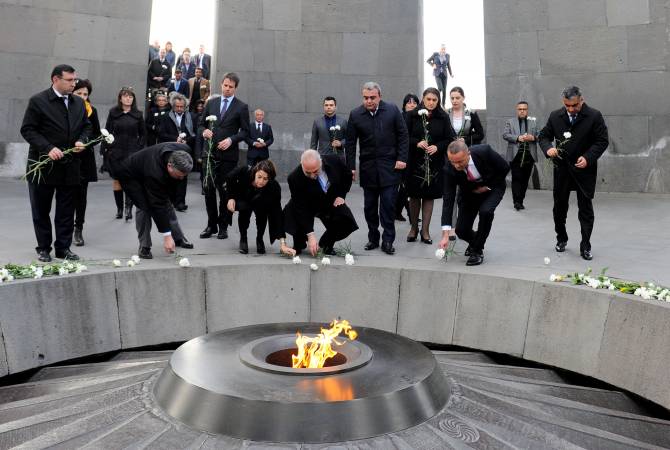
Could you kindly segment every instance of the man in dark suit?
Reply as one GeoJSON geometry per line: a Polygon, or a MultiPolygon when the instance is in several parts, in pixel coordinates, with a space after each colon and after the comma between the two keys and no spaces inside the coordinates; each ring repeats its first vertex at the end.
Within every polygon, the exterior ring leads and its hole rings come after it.
{"type": "Polygon", "coordinates": [[[302,153],[300,165],[287,177],[291,197],[284,210],[285,230],[293,236],[294,248],[298,254],[306,248],[313,257],[321,247],[326,255],[335,255],[334,246],[336,242],[345,238],[358,228],[353,214],[345,202],[346,195],[350,190],[352,183],[351,173],[341,158],[335,155],[320,156],[318,152],[310,149],[302,153]],[[319,217],[326,229],[317,244],[314,230],[314,218],[319,217]]]}
{"type": "Polygon", "coordinates": [[[166,253],[173,253],[176,245],[185,248],[194,248],[184,235],[180,227],[170,199],[174,194],[177,184],[191,171],[193,163],[191,156],[187,153],[188,147],[184,144],[170,142],[155,145],[144,149],[133,154],[121,162],[115,173],[115,177],[119,180],[123,189],[137,207],[136,222],[136,227],[140,244],[139,251],[140,258],[151,259],[151,218],[155,222],[157,229],[163,236],[163,245],[166,253]]]}
{"type": "Polygon", "coordinates": [[[553,192],[554,202],[553,213],[557,242],[554,249],[558,252],[564,252],[568,241],[566,222],[570,192],[574,190],[577,194],[578,210],[581,232],[580,253],[583,259],[592,260],[590,237],[593,229],[594,215],[592,200],[594,196],[597,176],[597,161],[608,146],[608,130],[602,115],[599,111],[586,105],[579,87],[572,86],[565,89],[562,94],[563,107],[551,113],[545,127],[541,130],[539,139],[540,147],[547,157],[552,158],[554,163],[554,187],[553,192]]]}
{"type": "Polygon", "coordinates": [[[159,57],[150,62],[148,72],[148,79],[149,87],[153,89],[158,89],[162,87],[168,87],[171,77],[171,67],[169,63],[165,58],[166,53],[164,48],[159,50],[159,57]]]}
{"type": "Polygon", "coordinates": [[[469,244],[464,254],[469,257],[465,265],[480,265],[483,261],[483,249],[491,229],[495,210],[502,199],[506,189],[505,177],[509,171],[509,164],[488,145],[476,145],[469,148],[463,140],[459,139],[451,143],[446,151],[450,164],[445,164],[442,221],[443,232],[439,247],[443,249],[447,247],[452,229],[453,206],[456,199],[456,190],[459,185],[458,214],[456,222],[456,235],[469,244]],[[473,224],[478,214],[479,218],[477,231],[473,231],[473,224]]]}
{"type": "Polygon", "coordinates": [[[203,165],[203,186],[208,219],[207,226],[200,235],[201,238],[209,238],[218,231],[217,238],[224,239],[228,237],[227,226],[230,221],[229,213],[226,207],[227,200],[227,192],[224,184],[229,173],[237,166],[239,158],[239,142],[244,141],[249,135],[249,113],[248,106],[234,95],[240,82],[237,74],[231,72],[224,75],[221,85],[222,96],[208,100],[200,119],[198,133],[204,138],[202,155],[203,165]],[[211,140],[212,145],[211,158],[207,158],[208,146],[207,140],[211,140]],[[206,119],[213,116],[216,120],[211,123],[206,119]],[[218,211],[216,195],[218,190],[219,196],[218,211]]]}
{"type": "Polygon", "coordinates": [[[178,68],[175,71],[175,78],[170,83],[168,90],[168,95],[172,92],[177,92],[181,94],[188,99],[190,93],[188,80],[185,80],[182,75],[182,70],[178,68]]]}
{"type": "Polygon", "coordinates": [[[382,250],[388,254],[396,253],[393,244],[395,237],[395,200],[400,180],[400,171],[405,169],[408,155],[408,130],[399,110],[395,105],[381,101],[381,88],[376,82],[365,82],[362,87],[363,105],[351,111],[347,125],[346,146],[346,162],[354,178],[356,173],[356,144],[360,147],[359,163],[360,173],[360,184],[364,191],[364,211],[368,229],[368,242],[365,246],[366,251],[378,248],[380,236],[379,230],[380,218],[383,229],[382,240],[382,250]]]}
{"type": "Polygon", "coordinates": [[[310,148],[317,150],[321,155],[330,154],[337,154],[344,157],[345,137],[346,136],[347,122],[345,118],[336,115],[337,105],[335,97],[329,96],[324,98],[323,105],[324,115],[314,120],[312,128],[311,137],[310,148]]]}
{"type": "Polygon", "coordinates": [[[538,135],[537,120],[533,117],[528,116],[528,103],[524,101],[519,101],[516,106],[516,118],[506,120],[503,138],[508,144],[506,158],[511,168],[511,184],[514,208],[518,211],[526,208],[523,204],[531,175],[534,175],[533,180],[534,188],[539,190],[539,179],[536,166],[538,162],[537,141],[538,135]]]}
{"type": "Polygon", "coordinates": [[[274,140],[271,126],[264,122],[264,111],[258,108],[255,112],[255,122],[250,123],[250,132],[249,136],[245,141],[248,147],[247,158],[247,166],[252,167],[259,161],[269,159],[269,148],[272,144],[274,140]]]}
{"type": "Polygon", "coordinates": [[[194,58],[194,62],[197,68],[201,68],[203,71],[203,75],[205,79],[210,79],[211,60],[211,55],[205,53],[205,48],[202,43],[199,47],[199,52],[194,58]]]}
{"type": "MultiPolygon", "coordinates": [[[[157,125],[157,142],[175,142],[188,145],[189,151],[192,156],[195,142],[195,130],[191,115],[187,110],[187,100],[182,94],[174,93],[170,99],[171,109],[168,114],[160,116],[157,125]]],[[[188,182],[187,176],[178,182],[173,201],[176,210],[182,212],[186,211],[188,207],[185,202],[188,182]]]]}
{"type": "Polygon", "coordinates": [[[21,134],[30,146],[29,149],[27,171],[33,162],[47,157],[52,160],[40,175],[34,174],[27,177],[33,223],[37,241],[36,250],[40,261],[47,262],[51,261],[52,229],[50,213],[54,192],[56,196],[55,229],[56,239],[54,243],[56,257],[73,260],[79,259],[70,249],[74,226],[75,196],[79,188],[80,180],[80,159],[70,155],[64,155],[63,150],[74,147],[76,152],[81,152],[86,148],[85,144],[91,137],[92,127],[87,115],[83,99],[71,94],[75,86],[75,69],[68,65],[58,65],[52,71],[51,76],[52,86],[30,98],[21,127],[21,134]]]}
{"type": "Polygon", "coordinates": [[[431,65],[433,69],[433,75],[436,81],[436,85],[441,94],[442,102],[442,106],[444,106],[447,98],[446,90],[447,88],[447,72],[453,79],[453,76],[450,64],[450,55],[446,52],[446,48],[445,44],[442,44],[439,52],[435,52],[428,58],[427,63],[431,65]]]}

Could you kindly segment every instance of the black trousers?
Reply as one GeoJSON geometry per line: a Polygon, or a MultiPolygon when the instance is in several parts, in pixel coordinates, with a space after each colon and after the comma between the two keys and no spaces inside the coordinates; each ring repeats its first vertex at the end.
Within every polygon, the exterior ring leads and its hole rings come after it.
{"type": "Polygon", "coordinates": [[[75,200],[75,211],[74,228],[82,230],[85,220],[85,216],[87,205],[87,197],[88,181],[84,181],[82,180],[78,190],[76,191],[75,200]]]}
{"type": "MultiPolygon", "coordinates": [[[[348,205],[344,204],[337,207],[332,207],[325,213],[316,216],[321,220],[326,230],[319,240],[319,247],[324,248],[330,248],[334,247],[335,243],[347,237],[358,228],[348,205]]],[[[307,231],[299,229],[295,230],[286,229],[288,233],[292,235],[295,250],[301,250],[306,248],[307,236],[307,231]]]]}
{"type": "Polygon", "coordinates": [[[445,105],[446,99],[447,78],[447,74],[446,73],[442,73],[436,76],[435,77],[436,85],[441,94],[441,99],[442,105],[445,105]]]}
{"type": "Polygon", "coordinates": [[[255,215],[257,232],[257,239],[263,239],[268,219],[267,212],[265,209],[258,207],[246,207],[239,210],[238,221],[238,225],[241,236],[245,237],[250,224],[252,211],[255,215]]]}
{"type": "Polygon", "coordinates": [[[186,205],[186,195],[188,183],[187,177],[185,177],[177,183],[175,191],[174,199],[171,199],[175,207],[177,206],[186,205]]]}
{"type": "Polygon", "coordinates": [[[54,193],[56,197],[56,207],[54,221],[56,238],[53,242],[55,249],[59,251],[68,249],[71,245],[74,226],[74,220],[75,198],[80,187],[79,185],[51,185],[29,183],[28,185],[33,224],[37,241],[36,251],[42,250],[51,251],[52,247],[52,227],[50,214],[54,193]]]}
{"type": "Polygon", "coordinates": [[[383,232],[381,236],[383,242],[393,243],[395,239],[395,205],[398,189],[397,184],[384,187],[364,187],[364,214],[368,227],[368,239],[370,242],[379,243],[380,237],[379,226],[381,221],[383,232]]]}
{"type": "Polygon", "coordinates": [[[486,241],[490,233],[494,216],[495,210],[505,194],[505,187],[497,187],[487,193],[479,194],[469,193],[463,195],[459,207],[458,217],[456,223],[456,233],[459,238],[467,242],[471,246],[472,250],[479,253],[483,252],[486,241]],[[477,216],[479,216],[477,231],[473,231],[473,225],[477,216]]]}
{"type": "Polygon", "coordinates": [[[578,212],[578,218],[580,223],[581,235],[580,250],[591,250],[590,238],[592,233],[595,217],[592,203],[592,199],[583,194],[571,175],[568,180],[562,180],[558,184],[555,179],[553,193],[554,201],[553,214],[557,241],[568,242],[568,236],[566,226],[567,213],[569,208],[569,199],[571,190],[575,190],[577,194],[578,212]]]}
{"type": "Polygon", "coordinates": [[[230,161],[222,161],[216,168],[216,173],[213,185],[206,186],[202,185],[205,197],[205,202],[208,219],[207,226],[213,229],[219,228],[225,230],[230,222],[232,217],[227,208],[228,195],[226,187],[226,177],[236,166],[236,162],[230,161]],[[217,203],[217,192],[219,199],[217,203]]]}
{"type": "Polygon", "coordinates": [[[510,163],[511,173],[511,185],[513,201],[514,204],[523,204],[528,187],[529,181],[535,165],[533,158],[527,152],[522,165],[521,162],[522,158],[521,153],[518,153],[510,163]]]}

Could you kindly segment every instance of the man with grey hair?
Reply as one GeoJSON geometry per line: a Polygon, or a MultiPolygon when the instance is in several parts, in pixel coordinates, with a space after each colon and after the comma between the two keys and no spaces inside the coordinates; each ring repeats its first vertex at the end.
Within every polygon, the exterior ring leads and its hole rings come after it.
{"type": "Polygon", "coordinates": [[[396,253],[393,244],[395,237],[395,202],[401,177],[399,172],[406,168],[409,144],[407,127],[397,106],[381,100],[381,87],[375,82],[365,82],[361,89],[363,104],[351,112],[347,123],[346,142],[346,162],[354,178],[356,174],[356,147],[358,142],[359,149],[360,184],[364,191],[364,211],[368,229],[368,241],[364,248],[368,250],[378,248],[380,237],[382,241],[382,251],[390,255],[396,253]],[[380,221],[384,231],[381,236],[379,230],[380,221]]]}
{"type": "Polygon", "coordinates": [[[578,207],[578,215],[581,231],[580,254],[583,259],[591,261],[592,257],[590,238],[593,230],[594,216],[592,201],[594,197],[597,177],[597,161],[608,146],[608,130],[601,112],[586,104],[579,88],[571,85],[562,92],[563,107],[551,113],[544,128],[540,131],[539,140],[540,147],[547,157],[554,161],[553,215],[557,242],[554,249],[558,252],[564,252],[568,241],[566,222],[570,192],[576,191],[578,207]]]}
{"type": "MultiPolygon", "coordinates": [[[[172,92],[169,96],[169,101],[171,105],[171,109],[168,114],[159,116],[156,125],[157,142],[175,142],[185,144],[189,146],[189,154],[193,155],[193,150],[195,142],[195,132],[194,125],[191,114],[188,111],[188,99],[183,95],[177,92],[172,92]]],[[[188,182],[186,177],[179,182],[173,201],[176,210],[182,212],[186,211],[188,207],[185,202],[188,182]]]]}
{"type": "Polygon", "coordinates": [[[302,153],[300,165],[288,175],[288,181],[291,197],[284,210],[285,231],[293,236],[294,248],[298,255],[305,247],[313,257],[321,247],[326,255],[335,255],[334,246],[336,242],[345,238],[358,228],[353,214],[345,202],[345,198],[351,187],[352,181],[351,173],[338,155],[320,155],[316,150],[310,149],[302,153]],[[314,232],[314,220],[317,216],[326,228],[318,243],[314,232]]]}
{"type": "Polygon", "coordinates": [[[163,245],[166,253],[173,253],[176,245],[183,248],[194,248],[184,235],[179,225],[171,200],[178,183],[192,170],[193,161],[188,152],[188,145],[172,142],[151,146],[133,154],[123,161],[115,174],[123,189],[137,207],[136,226],[140,243],[139,256],[145,259],[152,259],[150,234],[152,218],[163,237],[163,245]]]}
{"type": "Polygon", "coordinates": [[[450,62],[450,55],[446,52],[446,48],[445,44],[441,44],[439,52],[435,52],[428,58],[427,63],[431,65],[433,69],[433,73],[436,82],[436,86],[441,93],[442,103],[443,107],[447,98],[446,87],[447,89],[447,73],[453,78],[450,62]]]}

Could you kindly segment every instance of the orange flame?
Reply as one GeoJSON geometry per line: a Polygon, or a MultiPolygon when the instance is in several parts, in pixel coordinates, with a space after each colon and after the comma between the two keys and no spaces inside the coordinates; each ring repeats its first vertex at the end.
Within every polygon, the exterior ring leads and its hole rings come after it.
{"type": "Polygon", "coordinates": [[[321,328],[321,334],[311,338],[303,335],[298,331],[296,341],[298,351],[298,355],[292,355],[292,368],[323,368],[326,361],[338,354],[332,347],[332,344],[339,345],[343,345],[335,339],[342,332],[351,340],[355,340],[357,336],[357,332],[353,329],[347,320],[338,321],[334,320],[330,325],[329,329],[321,328]]]}

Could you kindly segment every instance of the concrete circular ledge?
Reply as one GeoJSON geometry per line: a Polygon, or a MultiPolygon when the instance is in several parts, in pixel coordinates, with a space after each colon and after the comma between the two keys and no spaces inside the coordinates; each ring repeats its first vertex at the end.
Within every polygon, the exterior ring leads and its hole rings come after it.
{"type": "Polygon", "coordinates": [[[0,376],[93,354],[187,340],[206,333],[244,325],[279,322],[328,322],[337,317],[349,319],[354,325],[372,327],[400,334],[419,341],[458,346],[507,354],[594,377],[670,409],[670,326],[670,305],[606,291],[561,284],[435,269],[405,269],[357,265],[352,267],[337,263],[312,272],[308,264],[294,265],[285,260],[264,258],[262,263],[234,264],[184,268],[139,266],[131,270],[103,271],[51,279],[21,281],[0,285],[0,376]]]}

